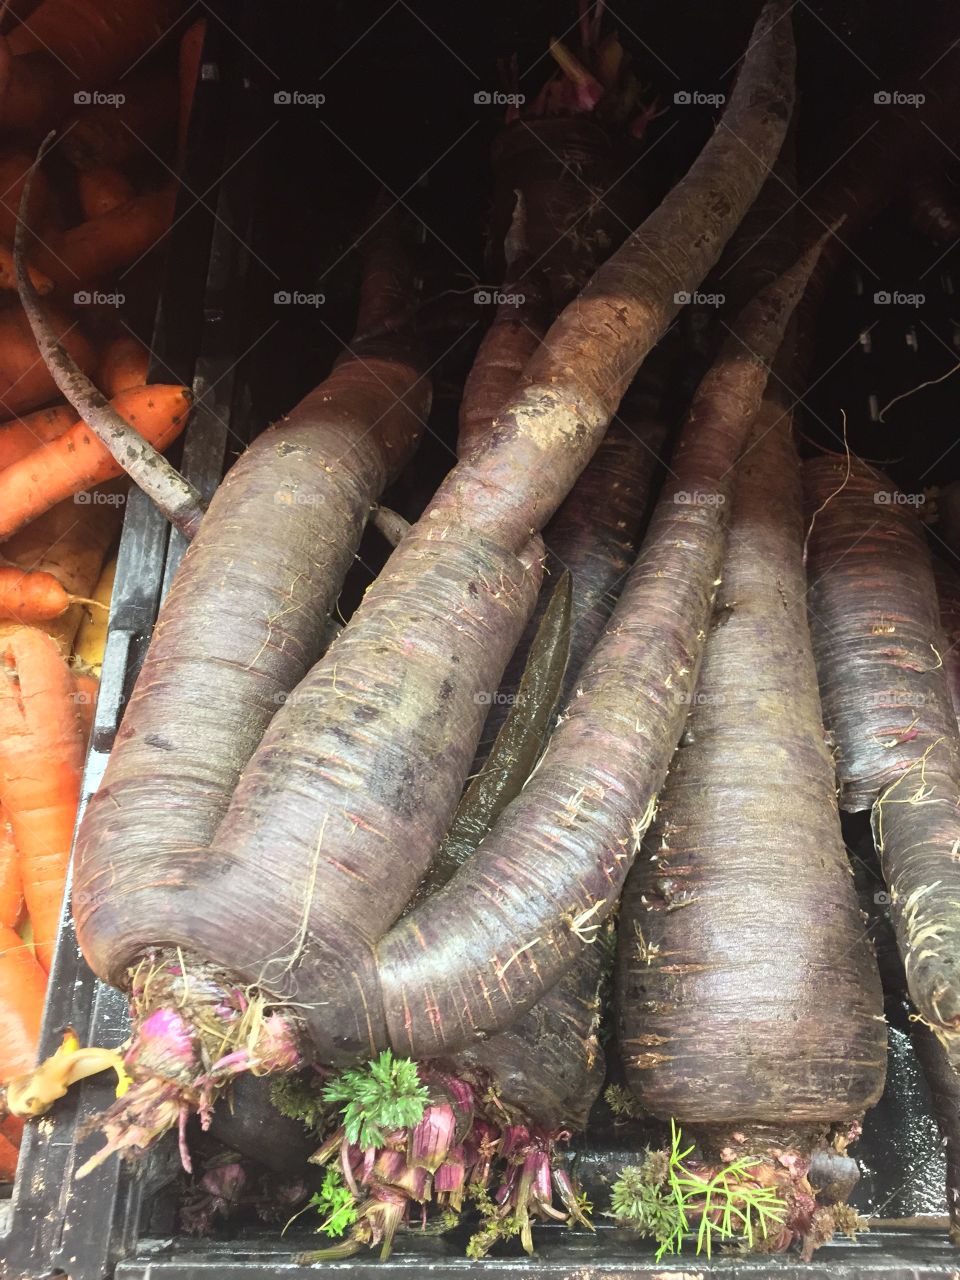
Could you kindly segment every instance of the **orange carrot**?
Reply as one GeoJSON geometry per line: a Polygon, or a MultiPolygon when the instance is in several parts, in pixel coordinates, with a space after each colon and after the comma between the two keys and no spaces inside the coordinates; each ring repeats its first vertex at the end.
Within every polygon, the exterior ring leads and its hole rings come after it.
{"type": "Polygon", "coordinates": [[[7,38],[10,53],[14,55],[43,51],[61,60],[80,89],[89,89],[109,83],[122,74],[168,32],[184,7],[182,0],[43,0],[27,20],[12,30],[7,38]]]}
{"type": "Polygon", "coordinates": [[[77,185],[80,202],[85,218],[92,219],[109,212],[133,198],[136,193],[133,185],[121,170],[115,166],[107,165],[100,165],[79,171],[77,185]]]}
{"type": "Polygon", "coordinates": [[[8,65],[0,69],[0,120],[8,130],[25,129],[56,121],[66,115],[77,91],[89,92],[112,82],[124,73],[167,33],[183,8],[183,0],[43,0],[25,23],[14,28],[4,41],[3,59],[8,65]]]}
{"type": "Polygon", "coordinates": [[[54,56],[42,51],[12,56],[8,39],[0,43],[0,124],[14,132],[18,129],[41,132],[55,124],[71,110],[73,99],[72,79],[54,56]]]}
{"type": "MultiPolygon", "coordinates": [[[[58,392],[54,381],[40,355],[28,321],[20,306],[8,306],[0,311],[0,414],[8,418],[36,408],[57,398],[58,392]]],[[[61,341],[84,370],[88,371],[95,366],[95,354],[93,348],[78,326],[77,320],[49,306],[46,311],[61,341]]]]}
{"type": "Polygon", "coordinates": [[[6,1115],[0,1121],[0,1134],[16,1147],[19,1147],[22,1137],[24,1122],[21,1118],[10,1115],[6,1115]]]}
{"type": "MultiPolygon", "coordinates": [[[[0,542],[66,497],[100,484],[122,474],[122,468],[83,421],[79,421],[57,439],[38,448],[0,473],[0,542]]],[[[165,450],[181,431],[185,423],[190,401],[189,390],[181,386],[156,385],[124,391],[111,402],[119,415],[159,451],[165,450]]]]}
{"type": "Polygon", "coordinates": [[[64,884],[78,802],[84,754],[82,734],[76,710],[74,677],[51,636],[24,626],[2,640],[0,654],[0,800],[10,820],[19,853],[24,892],[39,962],[48,970],[57,933],[64,884]]]}
{"type": "MultiPolygon", "coordinates": [[[[93,597],[108,552],[119,531],[127,482],[118,479],[98,489],[91,502],[65,501],[57,504],[24,527],[3,545],[2,554],[8,563],[25,571],[41,570],[53,575],[70,596],[82,598],[93,597]]],[[[105,609],[94,610],[77,603],[54,619],[34,625],[56,639],[65,657],[71,654],[78,629],[90,613],[106,615],[105,609]]],[[[0,622],[0,636],[17,624],[0,622]]]]}
{"type": "MultiPolygon", "coordinates": [[[[17,290],[17,284],[12,249],[7,245],[0,243],[0,289],[7,290],[17,290]]],[[[31,264],[28,264],[28,269],[35,288],[42,296],[47,294],[53,289],[53,282],[49,276],[31,264]]]]}
{"type": "MultiPolygon", "coordinates": [[[[8,243],[12,243],[22,189],[34,158],[30,154],[18,150],[6,152],[0,157],[0,236],[8,243]]],[[[28,215],[29,227],[42,233],[49,223],[55,208],[48,181],[43,173],[37,173],[34,178],[28,215]]]]}
{"type": "Polygon", "coordinates": [[[5,815],[0,810],[0,927],[16,928],[21,918],[23,902],[21,873],[19,863],[19,857],[11,825],[5,815]]]}
{"type": "Polygon", "coordinates": [[[0,619],[24,623],[43,622],[61,616],[73,603],[91,603],[85,598],[78,598],[69,594],[54,575],[44,571],[25,571],[17,567],[0,566],[0,619]]]}
{"type": "Polygon", "coordinates": [[[0,927],[0,1083],[5,1083],[14,1076],[30,1070],[35,1066],[47,977],[28,946],[11,928],[0,927]]]}
{"type": "Polygon", "coordinates": [[[140,64],[125,78],[119,86],[124,98],[123,103],[83,104],[76,107],[58,145],[58,151],[79,170],[105,164],[117,166],[151,154],[169,155],[177,117],[177,87],[166,66],[140,64]]]}
{"type": "Polygon", "coordinates": [[[178,146],[177,151],[178,169],[182,172],[194,99],[199,80],[203,48],[206,31],[206,18],[200,18],[189,27],[181,38],[179,50],[179,93],[178,146]]]}
{"type": "Polygon", "coordinates": [[[16,418],[0,425],[0,470],[30,453],[40,445],[57,438],[76,422],[76,414],[70,405],[59,405],[16,418]]]}
{"type": "Polygon", "coordinates": [[[0,1182],[12,1182],[15,1178],[18,1159],[18,1148],[4,1135],[0,1132],[0,1182]]]}
{"type": "Polygon", "coordinates": [[[94,282],[102,277],[136,262],[164,236],[172,221],[175,193],[171,186],[158,191],[132,197],[124,203],[65,232],[54,242],[52,250],[37,249],[34,259],[53,281],[70,289],[94,282]]]}
{"type": "Polygon", "coordinates": [[[75,672],[75,704],[76,712],[80,725],[85,751],[92,733],[100,682],[94,675],[83,672],[75,672]]]}
{"type": "Polygon", "coordinates": [[[101,362],[97,382],[102,392],[112,398],[124,391],[146,384],[149,359],[149,350],[132,334],[126,333],[114,339],[107,347],[101,362]]]}

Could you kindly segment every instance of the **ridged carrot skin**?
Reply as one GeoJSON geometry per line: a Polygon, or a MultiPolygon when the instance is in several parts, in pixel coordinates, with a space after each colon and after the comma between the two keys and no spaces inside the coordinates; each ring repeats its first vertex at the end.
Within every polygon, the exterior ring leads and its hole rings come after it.
{"type": "MultiPolygon", "coordinates": [[[[63,499],[121,475],[123,468],[84,421],[75,421],[74,425],[53,441],[41,446],[0,472],[0,540],[5,539],[63,499]]],[[[133,388],[114,398],[113,405],[119,414],[159,451],[165,450],[184,428],[190,405],[190,393],[186,387],[168,385],[133,388]]]]}
{"type": "MultiPolygon", "coordinates": [[[[630,623],[611,627],[597,659],[618,669],[613,681],[598,671],[563,731],[563,743],[545,762],[470,864],[450,885],[419,942],[423,908],[390,934],[453,811],[479,725],[478,695],[495,687],[533,574],[520,557],[591,458],[638,365],[680,310],[677,289],[697,287],[755,196],[783,140],[793,100],[793,45],[785,0],[772,0],[764,10],[724,119],[686,178],[604,266],[553,327],[528,368],[532,382],[500,418],[494,442],[455,467],[334,644],[273,718],[252,755],[242,758],[232,800],[209,850],[192,805],[188,847],[165,852],[161,869],[133,852],[166,837],[170,812],[146,822],[137,801],[158,784],[155,767],[133,769],[151,717],[191,650],[176,633],[188,615],[171,594],[127,714],[103,784],[87,812],[78,842],[79,936],[92,967],[118,984],[151,946],[177,943],[294,1001],[321,1058],[338,1060],[391,1040],[403,1052],[455,1051],[484,1030],[500,1030],[529,1008],[579,955],[588,926],[615,902],[632,852],[632,835],[661,783],[681,728],[678,707],[661,703],[661,680],[693,682],[722,545],[723,518],[713,509],[665,500],[649,558],[642,561],[625,605],[630,623]],[[640,762],[610,777],[626,741],[640,762]]],[[[746,356],[739,344],[699,404],[711,430],[692,431],[682,476],[716,490],[734,461],[766,381],[766,366],[809,263],[803,263],[778,296],[759,304],[760,354],[746,356]]],[[[197,717],[174,719],[168,713],[152,759],[172,771],[190,735],[197,757],[197,717]]],[[[223,773],[209,779],[211,793],[236,776],[236,758],[265,720],[248,694],[223,773]]],[[[180,572],[185,587],[197,561],[195,540],[180,572]]],[[[265,526],[245,530],[244,564],[265,526]]]]}
{"type": "Polygon", "coordinates": [[[60,405],[33,412],[0,424],[0,469],[6,468],[32,452],[41,445],[58,438],[77,421],[76,411],[69,405],[60,405]]]}
{"type": "Polygon", "coordinates": [[[879,973],[866,936],[840,827],[832,759],[825,741],[805,605],[800,472],[784,405],[772,394],[758,416],[752,443],[737,469],[726,558],[700,677],[681,744],[658,802],[658,815],[626,884],[621,912],[618,1002],[619,1041],[628,1083],[646,1112],[690,1126],[718,1125],[741,1131],[750,1123],[785,1124],[791,1132],[860,1119],[883,1089],[886,1041],[879,973]],[[829,979],[829,1008],[814,975],[829,979]],[[783,938],[790,938],[789,962],[784,964],[783,938]]]}
{"type": "Polygon", "coordinates": [[[45,972],[35,958],[30,948],[15,931],[5,926],[0,926],[0,1083],[5,1083],[14,1076],[30,1070],[35,1066],[47,980],[45,972]]]}
{"type": "Polygon", "coordinates": [[[871,812],[874,837],[891,898],[890,911],[904,963],[909,991],[918,1011],[941,1040],[954,1066],[960,1066],[960,874],[960,740],[942,655],[946,649],[930,555],[919,518],[888,476],[856,458],[839,458],[825,457],[809,461],[803,470],[809,518],[813,521],[809,539],[809,613],[826,726],[836,745],[841,809],[871,812]]]}
{"type": "MultiPolygon", "coordinates": [[[[29,324],[21,307],[9,307],[0,312],[0,414],[6,419],[31,411],[56,399],[59,393],[52,377],[41,358],[29,324]]],[[[59,340],[86,373],[95,366],[95,352],[74,318],[45,304],[45,310],[59,340]]]]}
{"type": "Polygon", "coordinates": [[[57,932],[66,871],[78,804],[84,750],[83,737],[76,710],[76,683],[53,638],[24,626],[0,640],[0,802],[9,818],[20,857],[24,894],[33,929],[37,955],[44,968],[49,968],[57,932]]]}
{"type": "MultiPolygon", "coordinates": [[[[793,44],[783,3],[767,5],[720,127],[683,180],[555,322],[524,374],[525,389],[498,418],[494,440],[456,465],[333,646],[274,718],[242,775],[205,865],[229,868],[230,911],[197,917],[185,907],[198,894],[188,873],[180,906],[170,900],[164,914],[177,917],[178,940],[239,974],[264,974],[264,956],[277,954],[307,882],[313,883],[308,948],[277,980],[296,1002],[321,1058],[337,1058],[389,1040],[399,1052],[421,1056],[456,1050],[479,1032],[505,1028],[559,979],[584,944],[565,919],[605,913],[617,898],[630,858],[632,828],[652,802],[679,734],[678,708],[637,707],[652,739],[642,768],[612,782],[608,771],[625,747],[622,702],[624,686],[637,700],[658,676],[696,670],[701,628],[685,619],[678,635],[674,610],[705,618],[721,547],[721,521],[709,509],[671,505],[661,521],[656,603],[668,588],[670,628],[660,644],[642,647],[651,626],[640,587],[630,594],[636,625],[610,629],[602,654],[624,672],[606,697],[598,674],[593,702],[602,727],[595,728],[585,696],[562,728],[563,747],[545,761],[475,856],[444,891],[382,936],[403,908],[459,798],[463,726],[473,731],[475,708],[464,711],[455,744],[442,688],[444,668],[452,666],[457,706],[494,686],[483,678],[496,668],[492,652],[465,677],[465,628],[482,588],[477,571],[485,562],[515,580],[509,566],[558,506],[595,450],[637,366],[678,311],[677,289],[703,278],[759,189],[784,137],[792,102],[793,44]],[[285,901],[278,896],[263,916],[263,870],[278,853],[282,831],[285,901]],[[316,856],[321,848],[350,848],[350,861],[316,856]],[[260,942],[248,946],[247,909],[255,914],[260,942]],[[599,849],[580,843],[588,818],[599,849]],[[357,834],[334,836],[345,814],[357,834]],[[322,1008],[303,993],[324,990],[322,1008]],[[680,553],[684,566],[675,579],[671,566],[680,553]],[[361,782],[389,778],[389,789],[361,782]]],[[[692,487],[718,487],[713,464],[731,467],[730,438],[739,446],[743,402],[758,406],[767,372],[738,346],[725,372],[737,388],[730,429],[702,431],[687,461],[692,487]]],[[[765,358],[773,355],[807,262],[779,296],[758,306],[765,358]]],[[[126,963],[152,909],[128,920],[126,963]]],[[[699,411],[725,421],[713,399],[699,411]]],[[[723,384],[723,410],[729,410],[730,382],[723,384]]],[[[506,635],[506,620],[490,639],[506,635]]]]}
{"type": "MultiPolygon", "coordinates": [[[[366,258],[356,339],[328,376],[281,421],[259,435],[227,475],[214,496],[161,611],[152,642],[113,749],[104,782],[89,806],[78,839],[78,889],[89,897],[75,906],[83,948],[95,965],[122,985],[132,937],[136,951],[160,879],[171,885],[203,870],[198,851],[210,843],[243,769],[270,720],[328,643],[328,621],[374,502],[415,453],[429,409],[432,392],[420,353],[411,346],[408,333],[385,337],[382,323],[409,304],[413,276],[394,218],[383,217],[364,249],[366,258]],[[103,891],[119,877],[128,886],[122,895],[103,891]]],[[[167,904],[176,910],[177,891],[170,887],[167,904]]]]}
{"type": "Polygon", "coordinates": [[[731,472],[760,404],[773,357],[817,253],[818,245],[747,308],[699,389],[671,462],[672,473],[658,499],[646,538],[607,629],[585,664],[578,689],[530,781],[447,889],[399,921],[377,947],[380,994],[394,1050],[427,1057],[456,1047],[468,1036],[504,1029],[573,964],[592,930],[614,906],[665,777],[694,688],[722,554],[731,472]],[[456,919],[457,966],[449,965],[441,937],[456,919]]]}
{"type": "Polygon", "coordinates": [[[124,333],[111,341],[107,347],[98,370],[97,383],[103,393],[112,398],[127,390],[146,384],[149,361],[149,351],[133,334],[124,333]]]}
{"type": "Polygon", "coordinates": [[[15,929],[19,924],[23,907],[22,881],[19,856],[10,822],[0,809],[0,926],[15,929]]]}

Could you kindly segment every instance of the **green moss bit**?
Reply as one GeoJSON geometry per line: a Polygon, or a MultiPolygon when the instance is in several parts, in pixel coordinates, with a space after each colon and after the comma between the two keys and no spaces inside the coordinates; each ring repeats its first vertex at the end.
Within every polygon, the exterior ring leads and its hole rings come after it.
{"type": "Polygon", "coordinates": [[[856,1241],[858,1234],[869,1232],[869,1226],[866,1220],[856,1210],[846,1203],[841,1202],[830,1207],[834,1228],[852,1240],[856,1241]]]}
{"type": "Polygon", "coordinates": [[[469,1259],[476,1260],[484,1258],[493,1246],[501,1240],[510,1240],[521,1232],[523,1225],[518,1214],[510,1214],[503,1216],[501,1210],[484,1188],[477,1186],[471,1192],[471,1196],[480,1216],[480,1229],[471,1236],[466,1248],[466,1255],[469,1259]]]}
{"type": "Polygon", "coordinates": [[[389,1049],[362,1068],[347,1070],[324,1086],[322,1097],[325,1102],[343,1104],[341,1111],[347,1140],[363,1150],[384,1145],[387,1135],[394,1130],[414,1127],[422,1117],[430,1094],[420,1080],[416,1064],[408,1059],[395,1059],[389,1049]]]}
{"type": "Polygon", "coordinates": [[[679,1254],[685,1237],[695,1226],[697,1233],[696,1253],[704,1252],[710,1259],[715,1243],[744,1238],[749,1249],[754,1247],[758,1234],[765,1241],[771,1225],[783,1226],[787,1206],[774,1188],[756,1186],[748,1172],[760,1161],[744,1158],[723,1166],[708,1179],[688,1168],[684,1162],[694,1150],[693,1145],[681,1150],[681,1130],[671,1120],[672,1140],[670,1153],[648,1151],[642,1166],[626,1167],[611,1192],[611,1217],[658,1242],[657,1261],[666,1253],[679,1254]]]}
{"type": "Polygon", "coordinates": [[[322,1131],[330,1117],[330,1110],[324,1102],[318,1087],[318,1081],[312,1072],[302,1074],[278,1076],[273,1082],[270,1095],[272,1104],[280,1114],[303,1123],[308,1130],[318,1133],[322,1131]]]}
{"type": "Polygon", "coordinates": [[[418,1225],[417,1230],[418,1238],[439,1236],[455,1229],[460,1224],[460,1214],[450,1209],[445,1209],[438,1217],[428,1221],[425,1225],[418,1225]]]}
{"type": "Polygon", "coordinates": [[[621,1120],[639,1120],[644,1118],[645,1114],[642,1108],[629,1091],[620,1085],[612,1084],[605,1089],[604,1098],[614,1115],[621,1120]]]}

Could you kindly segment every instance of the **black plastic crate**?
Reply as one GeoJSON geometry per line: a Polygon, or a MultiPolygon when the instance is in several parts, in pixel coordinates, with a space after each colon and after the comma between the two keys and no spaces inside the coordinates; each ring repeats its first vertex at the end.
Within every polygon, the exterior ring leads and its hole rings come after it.
{"type": "MultiPolygon", "coordinates": [[[[211,13],[186,170],[153,341],[154,375],[181,379],[194,389],[195,408],[182,445],[182,466],[193,483],[208,495],[248,437],[321,378],[349,321],[351,269],[347,248],[362,201],[341,194],[344,165],[356,164],[333,127],[313,121],[303,163],[316,165],[289,193],[277,180],[297,154],[297,128],[275,130],[274,94],[315,85],[297,81],[325,22],[312,7],[284,1],[268,9],[250,2],[211,13]],[[328,305],[320,316],[271,311],[272,295],[318,281],[329,282],[328,305]],[[275,241],[288,219],[291,249],[313,223],[317,251],[305,267],[275,241]],[[305,52],[292,59],[276,43],[293,24],[305,52]]],[[[513,1251],[475,1264],[463,1257],[464,1237],[401,1236],[388,1263],[369,1255],[323,1265],[322,1272],[363,1280],[385,1272],[443,1280],[464,1275],[597,1278],[666,1276],[913,1277],[957,1276],[960,1262],[943,1228],[943,1157],[926,1089],[903,1026],[891,1026],[888,1088],[855,1152],[865,1169],[854,1200],[862,1212],[901,1225],[828,1245],[808,1264],[793,1256],[654,1259],[653,1250],[598,1219],[597,1234],[538,1227],[534,1259],[513,1251]]],[[[177,1151],[169,1139],[137,1166],[112,1160],[78,1183],[73,1172],[100,1143],[83,1129],[112,1099],[111,1080],[94,1078],[77,1087],[26,1134],[2,1252],[6,1280],[66,1273],[74,1280],[258,1280],[305,1273],[291,1258],[314,1237],[281,1240],[265,1230],[201,1240],[181,1236],[176,1225],[177,1151]]],[[[875,410],[886,398],[944,370],[943,349],[956,350],[952,279],[946,263],[931,275],[923,318],[875,309],[872,282],[852,268],[838,284],[819,363],[827,373],[809,401],[807,431],[820,442],[836,448],[841,408],[847,412],[851,446],[886,458],[895,429],[880,435],[875,410]]],[[[127,506],[93,741],[84,779],[85,799],[98,784],[162,599],[183,554],[183,542],[136,491],[127,506]]],[[[358,80],[386,73],[391,55],[406,59],[418,73],[433,65],[420,19],[399,5],[332,7],[326,21],[340,23],[338,53],[329,55],[332,109],[343,113],[350,58],[361,58],[358,80]],[[372,41],[370,12],[399,23],[405,39],[397,47],[393,30],[372,41]]],[[[94,978],[80,957],[67,913],[52,974],[41,1049],[51,1053],[68,1025],[87,1043],[120,1045],[127,1033],[125,1000],[94,978]]],[[[602,1210],[601,1191],[638,1138],[627,1131],[592,1131],[576,1143],[579,1174],[602,1210]]],[[[463,272],[482,270],[462,246],[480,240],[475,226],[442,222],[462,198],[459,188],[432,194],[434,251],[458,259],[463,272]]],[[[881,282],[903,290],[932,258],[899,218],[873,232],[894,245],[899,279],[881,282]]],[[[396,111],[406,127],[418,120],[425,138],[444,111],[443,91],[418,85],[396,111]]],[[[381,146],[378,173],[405,206],[417,207],[418,195],[402,181],[407,155],[388,161],[389,139],[381,146]]],[[[917,485],[954,477],[959,450],[920,477],[942,446],[906,474],[917,485]]],[[[495,40],[525,39],[509,5],[499,6],[495,40]]],[[[485,140],[447,163],[446,178],[483,163],[485,140]]],[[[356,125],[360,137],[374,136],[375,110],[356,125]]],[[[932,404],[947,409],[949,390],[935,389],[932,404]]],[[[411,143],[426,167],[432,145],[411,143]]]]}

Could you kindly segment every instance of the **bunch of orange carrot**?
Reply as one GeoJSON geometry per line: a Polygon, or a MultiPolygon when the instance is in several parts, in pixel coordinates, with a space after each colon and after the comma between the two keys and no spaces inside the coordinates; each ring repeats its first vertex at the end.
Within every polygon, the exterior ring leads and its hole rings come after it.
{"type": "MultiPolygon", "coordinates": [[[[118,535],[126,482],[107,448],[58,394],[17,297],[12,245],[23,191],[42,134],[55,128],[51,164],[35,174],[26,215],[30,275],[61,342],[125,420],[161,451],[182,431],[190,403],[186,387],[147,384],[149,352],[123,321],[124,276],[164,238],[170,226],[204,36],[203,21],[185,26],[183,0],[13,0],[0,35],[0,1085],[34,1065],[48,973],[57,932],[86,748],[91,732],[113,572],[110,553],[118,535]]],[[[8,1117],[0,1123],[0,1182],[14,1175],[19,1137],[17,1123],[8,1117]]]]}

